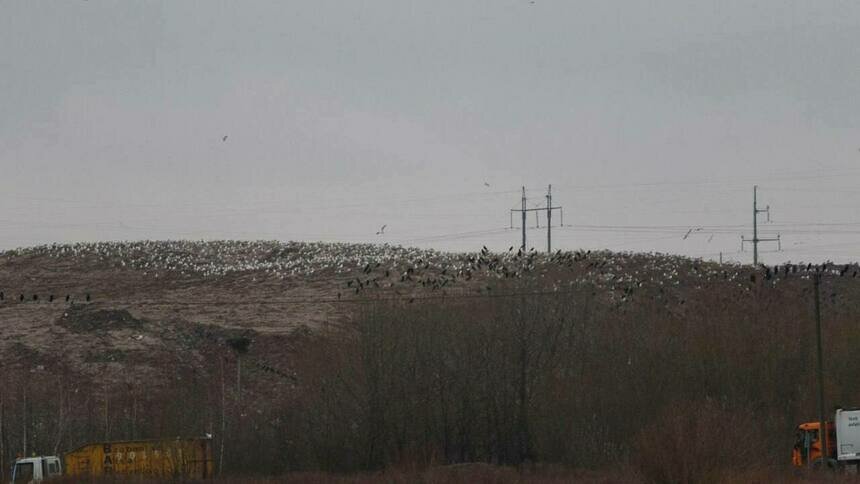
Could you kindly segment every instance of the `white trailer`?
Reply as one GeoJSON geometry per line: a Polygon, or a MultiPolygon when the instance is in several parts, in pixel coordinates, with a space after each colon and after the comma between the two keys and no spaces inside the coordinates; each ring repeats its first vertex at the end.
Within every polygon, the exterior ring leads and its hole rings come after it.
{"type": "Polygon", "coordinates": [[[843,464],[855,464],[860,463],[860,409],[837,409],[834,418],[836,434],[836,456],[838,461],[843,464]]]}

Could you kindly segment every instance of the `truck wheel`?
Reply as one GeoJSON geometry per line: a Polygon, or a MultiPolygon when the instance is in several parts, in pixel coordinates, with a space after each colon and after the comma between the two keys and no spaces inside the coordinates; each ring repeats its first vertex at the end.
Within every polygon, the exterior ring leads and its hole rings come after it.
{"type": "Polygon", "coordinates": [[[839,464],[835,459],[829,458],[825,459],[819,458],[813,462],[812,467],[815,470],[821,470],[823,466],[826,466],[826,469],[831,470],[835,470],[839,468],[839,464]]]}

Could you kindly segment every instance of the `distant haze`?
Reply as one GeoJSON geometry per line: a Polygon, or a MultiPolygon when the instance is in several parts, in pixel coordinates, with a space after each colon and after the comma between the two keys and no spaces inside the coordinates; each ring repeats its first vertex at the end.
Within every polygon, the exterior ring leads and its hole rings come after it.
{"type": "MultiPolygon", "coordinates": [[[[623,2],[559,0],[407,1],[59,1],[0,1],[0,249],[51,242],[130,239],[278,239],[392,243],[451,250],[506,249],[519,244],[520,230],[510,230],[510,209],[520,207],[520,186],[527,186],[530,207],[543,203],[547,184],[553,183],[553,202],[564,207],[564,224],[553,232],[554,247],[668,252],[749,262],[752,246],[739,253],[741,234],[751,236],[752,184],[759,184],[761,209],[770,204],[772,224],[762,226],[762,237],[782,236],[783,253],[771,253],[776,244],[762,244],[762,261],[860,260],[860,3],[853,1],[699,1],[623,2]]],[[[544,228],[529,230],[529,246],[546,247],[544,228]]]]}

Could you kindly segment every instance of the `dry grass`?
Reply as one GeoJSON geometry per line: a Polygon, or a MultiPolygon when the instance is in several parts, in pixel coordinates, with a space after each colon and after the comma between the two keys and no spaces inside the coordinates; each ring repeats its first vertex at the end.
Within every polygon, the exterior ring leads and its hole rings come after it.
{"type": "MultiPolygon", "coordinates": [[[[600,472],[548,467],[521,471],[514,468],[497,466],[479,463],[472,463],[433,467],[420,471],[405,471],[391,470],[373,473],[337,474],[321,472],[298,472],[270,478],[221,478],[204,481],[169,481],[186,483],[201,482],[216,484],[422,484],[560,484],[574,482],[589,484],[617,484],[643,482],[635,473],[628,471],[608,471],[600,472]]],[[[134,478],[96,479],[83,481],[77,478],[54,481],[60,484],[99,484],[122,483],[153,484],[165,481],[134,478]]]]}
{"type": "MultiPolygon", "coordinates": [[[[373,473],[337,474],[321,472],[309,472],[291,473],[279,477],[261,478],[221,478],[204,481],[168,481],[185,483],[202,482],[213,484],[430,484],[558,484],[574,482],[585,484],[629,484],[653,482],[702,482],[696,479],[675,481],[649,481],[630,469],[594,471],[547,467],[523,472],[513,468],[474,463],[435,467],[421,471],[403,471],[391,470],[373,473]]],[[[722,484],[768,484],[776,482],[798,484],[837,484],[860,483],[860,476],[846,473],[816,473],[779,467],[760,466],[738,472],[725,474],[714,482],[722,484]]],[[[166,481],[129,478],[82,480],[77,478],[54,481],[58,484],[102,484],[121,483],[154,484],[166,481]]]]}

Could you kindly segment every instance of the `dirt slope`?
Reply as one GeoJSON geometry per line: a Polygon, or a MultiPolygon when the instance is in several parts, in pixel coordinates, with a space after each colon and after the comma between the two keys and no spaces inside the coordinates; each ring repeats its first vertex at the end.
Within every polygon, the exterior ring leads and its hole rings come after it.
{"type": "Polygon", "coordinates": [[[55,364],[83,374],[121,375],[130,368],[143,373],[155,367],[195,367],[212,345],[222,345],[232,337],[251,338],[250,355],[272,368],[288,371],[287,353],[293,336],[347,323],[365,298],[465,297],[498,294],[509,280],[528,281],[541,290],[563,291],[576,284],[593,286],[595,297],[610,307],[628,307],[640,310],[667,310],[677,315],[750,297],[756,287],[789,287],[817,270],[840,279],[857,281],[857,266],[787,266],[776,268],[720,265],[666,255],[595,253],[519,254],[512,250],[504,254],[489,253],[455,254],[380,245],[219,241],[213,242],[145,241],[39,246],[0,253],[0,363],[40,368],[55,364]]]}

